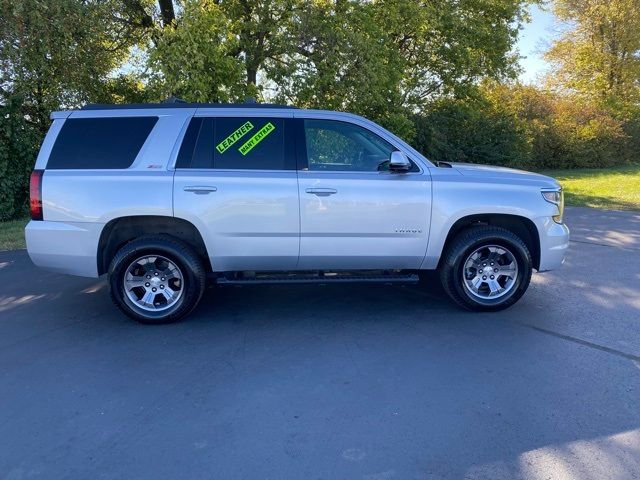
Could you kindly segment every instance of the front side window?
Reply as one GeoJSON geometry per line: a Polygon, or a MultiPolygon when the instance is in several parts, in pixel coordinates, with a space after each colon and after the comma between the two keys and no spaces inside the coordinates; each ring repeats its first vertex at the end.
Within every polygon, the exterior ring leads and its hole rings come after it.
{"type": "Polygon", "coordinates": [[[234,169],[279,170],[292,169],[293,149],[285,146],[285,130],[286,120],[282,118],[250,117],[197,118],[192,119],[186,133],[178,156],[177,167],[208,169],[234,169]]]}
{"type": "Polygon", "coordinates": [[[304,125],[308,164],[309,171],[350,171],[371,172],[388,171],[388,163],[391,153],[396,150],[391,144],[364,128],[349,123],[338,121],[305,119],[304,125]]]}

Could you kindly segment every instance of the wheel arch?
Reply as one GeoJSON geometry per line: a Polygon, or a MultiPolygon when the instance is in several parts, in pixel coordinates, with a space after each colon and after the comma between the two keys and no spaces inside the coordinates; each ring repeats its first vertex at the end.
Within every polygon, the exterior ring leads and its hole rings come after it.
{"type": "Polygon", "coordinates": [[[176,238],[190,245],[202,259],[209,273],[211,266],[207,249],[202,236],[197,227],[187,220],[166,216],[126,216],[110,220],[103,228],[99,239],[97,251],[97,265],[98,275],[106,274],[112,258],[123,245],[143,235],[161,234],[176,238]]]}
{"type": "MultiPolygon", "coordinates": [[[[449,229],[441,251],[443,252],[456,235],[465,229],[478,225],[489,225],[502,227],[512,232],[523,240],[530,252],[533,262],[533,268],[538,269],[540,265],[541,248],[540,245],[540,236],[537,228],[535,224],[531,219],[519,215],[499,213],[490,213],[486,214],[473,214],[462,217],[455,221],[449,229]]],[[[442,261],[442,254],[438,266],[442,261]]]]}

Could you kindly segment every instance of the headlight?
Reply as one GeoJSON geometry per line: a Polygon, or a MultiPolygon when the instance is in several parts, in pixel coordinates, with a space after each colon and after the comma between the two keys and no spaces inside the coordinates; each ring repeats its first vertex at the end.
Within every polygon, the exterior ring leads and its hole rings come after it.
{"type": "Polygon", "coordinates": [[[558,214],[553,216],[553,220],[557,223],[562,223],[563,219],[564,209],[564,194],[562,189],[547,190],[544,190],[541,192],[544,199],[550,203],[555,204],[558,208],[558,214]]]}

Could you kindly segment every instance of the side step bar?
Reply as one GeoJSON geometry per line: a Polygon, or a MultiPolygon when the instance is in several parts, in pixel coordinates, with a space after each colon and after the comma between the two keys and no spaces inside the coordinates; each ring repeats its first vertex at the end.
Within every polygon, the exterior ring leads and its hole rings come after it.
{"type": "Polygon", "coordinates": [[[317,275],[301,274],[274,274],[272,275],[263,275],[247,278],[234,278],[220,277],[216,279],[216,283],[220,285],[248,285],[271,284],[321,284],[344,283],[415,283],[419,281],[418,274],[380,274],[372,275],[360,274],[356,275],[340,274],[321,274],[317,275]]]}

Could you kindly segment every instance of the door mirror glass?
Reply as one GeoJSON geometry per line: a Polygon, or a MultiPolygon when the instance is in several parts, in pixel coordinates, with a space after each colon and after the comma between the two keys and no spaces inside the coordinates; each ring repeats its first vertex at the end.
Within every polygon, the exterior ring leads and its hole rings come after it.
{"type": "Polygon", "coordinates": [[[399,151],[393,151],[390,156],[389,165],[389,170],[393,172],[406,172],[410,170],[412,166],[411,162],[408,158],[403,152],[399,151]]]}

